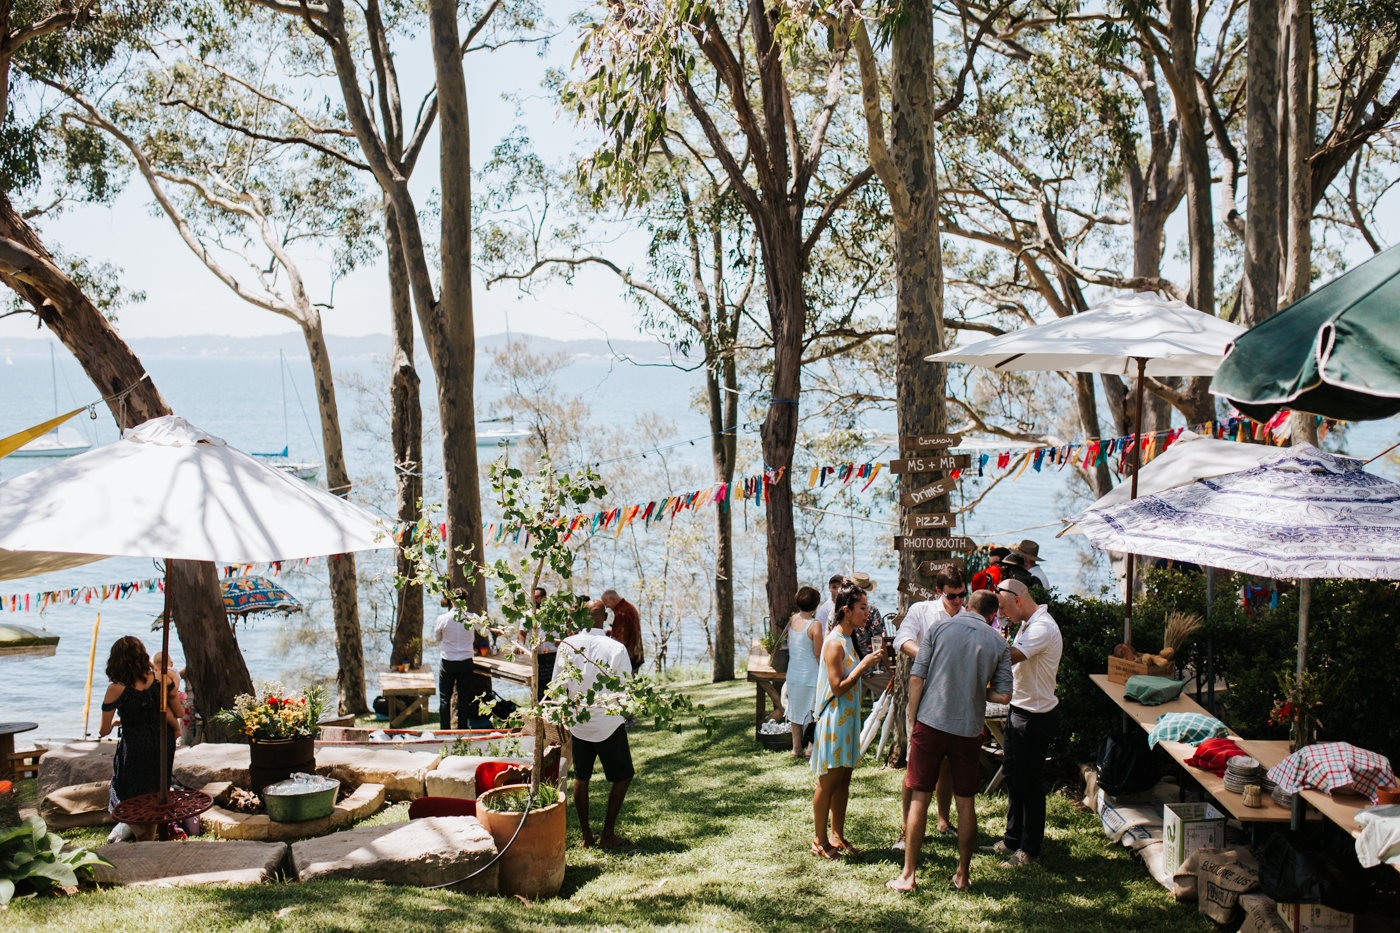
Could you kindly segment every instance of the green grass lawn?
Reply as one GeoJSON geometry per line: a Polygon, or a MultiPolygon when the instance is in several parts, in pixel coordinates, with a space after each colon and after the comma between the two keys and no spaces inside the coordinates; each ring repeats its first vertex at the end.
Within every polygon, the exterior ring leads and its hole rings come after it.
{"type": "MultiPolygon", "coordinates": [[[[578,849],[578,826],[570,812],[568,869],[560,898],[538,904],[358,882],[282,883],[251,887],[109,890],[66,898],[15,902],[0,922],[5,931],[43,930],[70,933],[134,933],[138,931],[437,931],[668,930],[723,931],[778,930],[824,931],[985,930],[993,933],[1111,931],[1205,932],[1215,929],[1192,905],[1178,905],[1121,846],[1107,844],[1094,815],[1077,807],[1069,795],[1052,795],[1043,865],[1013,872],[999,868],[1000,859],[981,855],[973,860],[973,894],[954,893],[948,883],[956,865],[956,846],[939,838],[926,844],[917,894],[899,897],[882,887],[899,870],[896,855],[887,848],[897,833],[900,773],[861,767],[854,778],[847,837],[867,854],[829,863],[810,856],[812,776],[788,755],[759,750],[752,736],[752,686],[741,684],[687,688],[718,715],[720,726],[711,738],[692,728],[678,735],[640,731],[631,734],[638,774],[623,813],[622,832],[637,843],[628,851],[605,853],[578,849]]],[[[979,798],[980,842],[990,843],[1004,826],[1005,796],[979,798]]],[[[402,803],[372,818],[375,823],[406,818],[402,803]]],[[[595,787],[595,812],[605,794],[595,787]]]]}

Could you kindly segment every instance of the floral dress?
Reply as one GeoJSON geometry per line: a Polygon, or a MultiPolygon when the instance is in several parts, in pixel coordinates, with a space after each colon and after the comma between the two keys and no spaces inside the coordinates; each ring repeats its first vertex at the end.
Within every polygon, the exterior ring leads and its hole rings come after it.
{"type": "MultiPolygon", "coordinates": [[[[833,699],[824,657],[820,662],[815,707],[820,713],[816,722],[814,743],[809,766],[821,775],[834,768],[855,766],[859,751],[860,713],[856,689],[851,689],[842,697],[833,699]]],[[[834,640],[841,645],[843,652],[842,676],[846,677],[858,662],[852,640],[837,629],[828,634],[827,642],[834,640]]]]}

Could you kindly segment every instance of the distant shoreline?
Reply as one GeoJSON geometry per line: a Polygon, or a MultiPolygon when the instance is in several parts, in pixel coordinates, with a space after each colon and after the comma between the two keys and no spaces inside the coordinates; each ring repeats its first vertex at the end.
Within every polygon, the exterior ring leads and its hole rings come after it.
{"type": "MultiPolygon", "coordinates": [[[[137,356],[255,358],[276,357],[280,349],[288,358],[307,358],[304,340],[298,331],[281,334],[249,337],[210,335],[134,338],[128,341],[137,356]]],[[[478,354],[500,347],[509,339],[526,341],[535,353],[565,352],[574,357],[599,359],[630,358],[650,362],[671,360],[672,354],[668,345],[655,341],[590,339],[562,340],[536,335],[499,333],[476,338],[478,354]]],[[[326,341],[331,358],[339,360],[388,356],[392,347],[390,335],[384,334],[344,337],[327,334],[326,341]]],[[[58,342],[52,337],[0,338],[0,353],[25,356],[48,355],[50,344],[58,342]]],[[[426,347],[419,341],[414,353],[421,366],[427,363],[426,347]]]]}

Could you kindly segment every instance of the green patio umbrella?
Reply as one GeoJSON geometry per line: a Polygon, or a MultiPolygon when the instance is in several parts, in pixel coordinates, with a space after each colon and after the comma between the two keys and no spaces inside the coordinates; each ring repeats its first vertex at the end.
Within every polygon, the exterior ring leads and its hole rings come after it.
{"type": "Polygon", "coordinates": [[[1284,408],[1346,421],[1377,420],[1400,413],[1400,249],[1399,245],[1377,255],[1311,293],[1251,329],[1229,347],[1209,389],[1255,420],[1265,421],[1284,408]]]}
{"type": "Polygon", "coordinates": [[[37,630],[10,623],[0,623],[0,662],[15,660],[32,657],[45,657],[54,655],[60,638],[45,631],[37,630]]]}

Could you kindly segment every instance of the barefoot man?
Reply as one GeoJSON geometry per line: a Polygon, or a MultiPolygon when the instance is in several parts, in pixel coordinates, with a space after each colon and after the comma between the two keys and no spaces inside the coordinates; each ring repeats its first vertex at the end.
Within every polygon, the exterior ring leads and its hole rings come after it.
{"type": "Polygon", "coordinates": [[[886,886],[901,892],[913,891],[930,801],[944,760],[949,761],[953,796],[956,802],[959,866],[952,880],[958,891],[970,888],[969,867],[976,840],[975,794],[977,789],[980,742],[987,702],[1008,703],[1013,685],[1010,649],[1005,640],[980,617],[964,612],[932,623],[923,634],[910,674],[908,719],[913,724],[905,783],[911,798],[905,826],[904,871],[886,886]]]}
{"type": "MultiPolygon", "coordinates": [[[[575,776],[574,799],[585,849],[599,844],[604,849],[625,845],[627,841],[615,833],[615,826],[634,772],[623,716],[603,713],[601,708],[591,707],[589,721],[577,723],[570,728],[575,776]],[[589,821],[589,786],[596,761],[601,761],[605,778],[611,785],[601,837],[595,839],[589,821]]],[[[601,602],[589,603],[594,627],[566,638],[559,646],[556,673],[574,668],[582,672],[566,681],[570,698],[588,694],[599,673],[626,679],[633,674],[626,646],[605,634],[606,615],[601,602]]]]}

